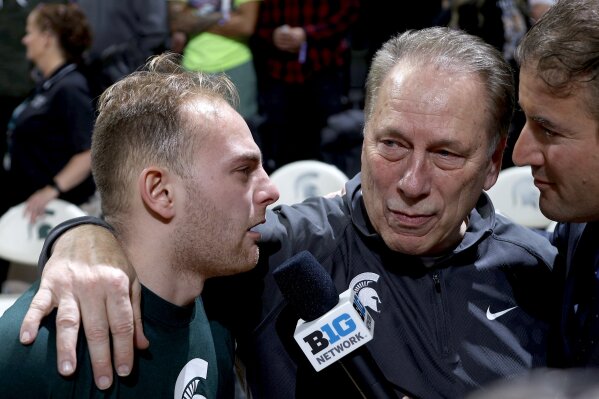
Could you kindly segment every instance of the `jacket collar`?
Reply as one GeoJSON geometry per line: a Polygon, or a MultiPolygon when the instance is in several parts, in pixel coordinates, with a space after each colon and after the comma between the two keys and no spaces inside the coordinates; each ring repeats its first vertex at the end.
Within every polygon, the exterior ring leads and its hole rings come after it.
{"type": "Polygon", "coordinates": [[[65,76],[77,69],[76,64],[71,63],[69,64],[65,64],[60,67],[47,79],[43,82],[41,86],[42,86],[43,90],[49,90],[54,84],[60,80],[65,76]]]}

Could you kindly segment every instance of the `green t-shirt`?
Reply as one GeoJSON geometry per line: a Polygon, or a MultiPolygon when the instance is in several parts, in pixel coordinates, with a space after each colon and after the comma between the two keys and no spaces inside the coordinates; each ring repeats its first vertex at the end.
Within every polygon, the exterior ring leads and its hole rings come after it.
{"type": "Polygon", "coordinates": [[[233,364],[234,348],[232,339],[225,330],[219,327],[213,338],[210,324],[206,317],[201,299],[197,299],[192,307],[179,307],[163,300],[144,287],[142,293],[142,311],[145,333],[150,342],[150,347],[143,351],[136,351],[134,368],[129,376],[122,378],[115,375],[113,385],[103,392],[95,387],[85,336],[80,334],[77,347],[77,372],[67,379],[59,375],[56,368],[56,334],[55,325],[56,311],[44,319],[36,341],[30,346],[22,346],[18,340],[20,325],[38,285],[36,284],[19,298],[13,307],[7,310],[0,320],[0,336],[2,340],[0,347],[0,397],[5,399],[26,397],[37,398],[180,398],[203,396],[207,398],[232,398],[234,390],[233,364]]]}
{"type": "MultiPolygon", "coordinates": [[[[215,34],[208,32],[204,32],[192,37],[187,44],[184,50],[183,57],[183,66],[189,70],[212,73],[225,71],[245,63],[252,59],[252,54],[246,40],[239,40],[215,34]]],[[[259,0],[233,0],[233,8],[245,3],[259,0]]]]}

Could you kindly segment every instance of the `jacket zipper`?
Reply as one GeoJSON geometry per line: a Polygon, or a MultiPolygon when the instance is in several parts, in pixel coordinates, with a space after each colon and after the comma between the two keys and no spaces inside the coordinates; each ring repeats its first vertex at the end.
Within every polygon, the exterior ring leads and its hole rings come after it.
{"type": "Polygon", "coordinates": [[[441,280],[439,272],[434,272],[432,275],[433,288],[435,293],[436,302],[438,311],[437,312],[437,325],[438,331],[439,349],[443,355],[447,355],[450,351],[449,338],[449,334],[447,326],[447,316],[445,311],[442,293],[441,280]]]}
{"type": "Polygon", "coordinates": [[[434,285],[435,290],[439,295],[441,292],[441,285],[439,275],[438,273],[434,273],[432,277],[434,285]]]}

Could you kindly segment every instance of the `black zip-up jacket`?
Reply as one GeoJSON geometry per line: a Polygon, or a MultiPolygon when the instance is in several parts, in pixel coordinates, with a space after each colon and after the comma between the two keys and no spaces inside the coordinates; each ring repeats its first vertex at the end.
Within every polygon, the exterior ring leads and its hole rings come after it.
{"type": "Polygon", "coordinates": [[[267,214],[267,223],[260,228],[263,242],[259,266],[248,274],[209,283],[204,298],[212,315],[227,318],[238,338],[238,349],[246,368],[248,381],[254,398],[309,398],[358,397],[351,383],[338,366],[331,366],[318,373],[313,370],[292,338],[297,318],[286,304],[270,272],[286,259],[303,250],[309,250],[331,274],[339,292],[353,288],[375,320],[374,339],[366,345],[400,398],[402,393],[421,398],[460,398],[477,388],[502,377],[520,374],[533,367],[545,365],[548,323],[551,269],[556,253],[546,238],[496,214],[486,194],[482,194],[470,216],[468,229],[461,243],[444,257],[423,259],[390,251],[369,223],[363,204],[359,175],[346,184],[346,195],[332,199],[314,198],[293,206],[282,206],[267,214]]]}

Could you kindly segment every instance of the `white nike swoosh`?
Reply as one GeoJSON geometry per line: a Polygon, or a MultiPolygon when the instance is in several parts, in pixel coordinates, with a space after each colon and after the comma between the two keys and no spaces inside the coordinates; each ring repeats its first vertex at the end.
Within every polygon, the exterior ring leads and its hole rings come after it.
{"type": "Polygon", "coordinates": [[[517,308],[517,306],[507,309],[504,310],[499,312],[493,313],[490,310],[490,305],[487,310],[486,315],[487,319],[492,321],[516,308],[517,308]]]}

